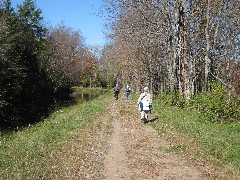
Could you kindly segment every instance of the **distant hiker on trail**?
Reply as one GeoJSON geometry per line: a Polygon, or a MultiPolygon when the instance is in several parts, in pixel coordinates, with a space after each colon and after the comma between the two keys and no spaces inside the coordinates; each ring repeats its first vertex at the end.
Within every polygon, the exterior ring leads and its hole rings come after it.
{"type": "Polygon", "coordinates": [[[152,97],[150,93],[149,94],[149,90],[147,86],[146,88],[145,86],[144,91],[140,96],[138,100],[139,110],[141,114],[141,122],[145,123],[149,121],[148,116],[148,115],[151,111],[152,105],[152,97]]]}
{"type": "Polygon", "coordinates": [[[115,100],[118,100],[118,95],[120,91],[119,86],[118,88],[118,84],[116,84],[116,86],[114,88],[114,94],[115,100]]]}
{"type": "Polygon", "coordinates": [[[131,90],[128,84],[127,85],[125,91],[126,97],[126,101],[128,101],[130,97],[131,90]]]}

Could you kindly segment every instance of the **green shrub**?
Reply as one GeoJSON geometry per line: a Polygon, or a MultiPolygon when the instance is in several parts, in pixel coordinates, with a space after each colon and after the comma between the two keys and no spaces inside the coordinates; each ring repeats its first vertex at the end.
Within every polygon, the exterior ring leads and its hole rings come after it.
{"type": "Polygon", "coordinates": [[[162,93],[157,96],[159,100],[160,98],[161,102],[167,105],[177,106],[183,108],[185,107],[186,101],[183,96],[182,97],[179,93],[175,93],[172,92],[168,93],[162,93]]]}
{"type": "Polygon", "coordinates": [[[161,100],[161,102],[167,105],[172,105],[180,107],[189,109],[200,112],[200,119],[202,119],[210,121],[229,121],[231,122],[240,120],[240,113],[239,109],[240,105],[240,96],[235,96],[229,97],[226,88],[223,86],[214,82],[213,81],[210,85],[211,89],[211,93],[207,94],[205,94],[201,93],[192,95],[192,96],[189,100],[185,100],[179,93],[175,93],[161,94],[157,97],[161,100]]]}
{"type": "Polygon", "coordinates": [[[189,102],[190,107],[197,110],[202,113],[200,114],[209,120],[213,120],[222,121],[220,120],[229,121],[234,121],[239,120],[240,116],[239,115],[239,111],[238,107],[240,106],[240,100],[239,96],[228,97],[227,95],[227,91],[224,86],[215,83],[211,83],[211,94],[206,95],[202,94],[197,94],[193,96],[189,102]]]}

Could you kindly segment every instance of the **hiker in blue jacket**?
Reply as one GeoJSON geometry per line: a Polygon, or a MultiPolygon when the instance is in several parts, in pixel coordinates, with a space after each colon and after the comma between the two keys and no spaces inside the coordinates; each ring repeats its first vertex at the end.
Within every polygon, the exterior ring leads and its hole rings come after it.
{"type": "Polygon", "coordinates": [[[125,90],[126,100],[127,101],[128,101],[130,97],[131,90],[128,84],[127,85],[125,90]]]}

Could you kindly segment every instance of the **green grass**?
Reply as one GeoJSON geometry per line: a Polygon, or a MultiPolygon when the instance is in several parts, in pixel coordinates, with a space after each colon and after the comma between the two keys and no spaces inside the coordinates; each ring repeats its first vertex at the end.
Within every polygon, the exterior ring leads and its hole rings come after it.
{"type": "Polygon", "coordinates": [[[55,112],[48,118],[39,124],[19,130],[19,131],[1,135],[0,138],[0,179],[31,179],[45,177],[45,175],[51,173],[50,170],[55,163],[52,154],[57,151],[60,152],[65,148],[64,144],[73,138],[75,131],[82,131],[82,137],[85,136],[84,132],[91,131],[91,127],[96,123],[101,124],[98,117],[101,114],[105,112],[109,103],[109,97],[113,94],[107,93],[98,98],[89,102],[61,109],[55,112]]]}
{"type": "Polygon", "coordinates": [[[160,135],[165,138],[172,142],[173,146],[165,151],[169,152],[184,153],[194,158],[203,162],[210,162],[221,169],[220,171],[224,171],[227,175],[231,174],[240,173],[240,124],[214,122],[204,121],[204,119],[200,119],[198,112],[188,111],[175,107],[166,105],[159,101],[155,100],[154,105],[154,112],[159,116],[157,121],[151,124],[155,129],[157,129],[160,135]]]}
{"type": "Polygon", "coordinates": [[[92,88],[78,87],[74,87],[71,89],[75,92],[81,93],[84,94],[95,95],[99,95],[103,94],[108,91],[109,91],[108,89],[96,88],[92,88]]]}

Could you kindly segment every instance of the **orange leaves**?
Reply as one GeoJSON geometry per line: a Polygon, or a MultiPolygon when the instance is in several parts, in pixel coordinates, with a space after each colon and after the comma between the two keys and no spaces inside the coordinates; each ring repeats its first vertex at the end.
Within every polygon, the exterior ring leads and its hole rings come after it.
{"type": "Polygon", "coordinates": [[[83,65],[81,69],[83,73],[86,72],[90,71],[92,72],[96,70],[97,63],[95,59],[92,55],[88,54],[84,56],[83,59],[83,65]]]}

